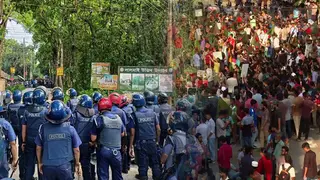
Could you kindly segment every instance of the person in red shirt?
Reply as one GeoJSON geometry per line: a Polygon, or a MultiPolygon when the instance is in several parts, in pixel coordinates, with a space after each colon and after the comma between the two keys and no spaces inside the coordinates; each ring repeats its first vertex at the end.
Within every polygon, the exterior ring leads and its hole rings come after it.
{"type": "Polygon", "coordinates": [[[265,179],[266,180],[270,180],[272,179],[273,169],[272,163],[271,156],[266,150],[265,148],[261,148],[261,149],[260,153],[261,157],[258,163],[258,166],[256,170],[259,173],[264,175],[265,179]]]}
{"type": "Polygon", "coordinates": [[[227,144],[226,138],[225,136],[221,136],[219,139],[219,140],[222,145],[219,150],[218,153],[218,157],[217,161],[219,165],[219,168],[221,172],[225,172],[227,175],[231,167],[231,163],[230,161],[232,157],[232,148],[231,146],[227,144]]]}

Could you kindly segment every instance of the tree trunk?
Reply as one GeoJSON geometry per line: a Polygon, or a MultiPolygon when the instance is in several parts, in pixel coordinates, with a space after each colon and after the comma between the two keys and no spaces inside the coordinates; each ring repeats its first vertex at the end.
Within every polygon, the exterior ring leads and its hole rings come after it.
{"type": "Polygon", "coordinates": [[[1,31],[0,38],[0,70],[2,69],[3,53],[5,38],[5,32],[8,19],[6,15],[4,13],[4,0],[0,0],[0,33],[1,31]]]}
{"type": "MultiPolygon", "coordinates": [[[[60,67],[64,68],[63,67],[64,53],[63,44],[60,38],[59,42],[60,46],[60,67]]],[[[60,86],[63,90],[63,76],[59,76],[59,88],[60,86]]]]}

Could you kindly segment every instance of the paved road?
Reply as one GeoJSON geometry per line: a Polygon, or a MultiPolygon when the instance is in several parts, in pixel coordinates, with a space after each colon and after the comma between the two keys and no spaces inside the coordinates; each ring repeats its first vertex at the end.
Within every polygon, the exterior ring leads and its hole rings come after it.
{"type": "MultiPolygon", "coordinates": [[[[304,154],[303,149],[302,151],[301,146],[304,141],[298,142],[294,140],[290,140],[290,152],[289,152],[292,157],[294,165],[294,167],[296,171],[296,179],[302,179],[302,169],[304,154]]],[[[320,163],[320,145],[319,147],[320,141],[320,135],[316,135],[317,130],[311,129],[311,138],[307,141],[309,142],[311,146],[313,151],[316,152],[317,156],[317,162],[320,163]]],[[[134,175],[138,173],[138,169],[136,165],[132,165],[130,170],[128,174],[123,174],[123,178],[127,180],[135,180],[135,179],[134,175]]],[[[233,164],[237,164],[237,157],[238,151],[241,147],[238,145],[234,145],[233,148],[233,157],[232,162],[233,164]]],[[[212,164],[210,165],[216,177],[219,177],[218,169],[217,164],[212,164]]],[[[260,157],[259,156],[259,151],[257,148],[254,152],[254,159],[258,161],[260,157]]],[[[18,176],[19,172],[14,173],[14,178],[18,180],[18,176]]],[[[149,179],[151,179],[152,175],[151,171],[150,169],[148,173],[149,179]]]]}

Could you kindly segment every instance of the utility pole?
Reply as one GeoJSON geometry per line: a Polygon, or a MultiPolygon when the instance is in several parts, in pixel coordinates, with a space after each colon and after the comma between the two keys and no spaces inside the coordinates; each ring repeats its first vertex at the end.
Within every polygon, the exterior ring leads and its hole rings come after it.
{"type": "Polygon", "coordinates": [[[25,38],[23,38],[23,50],[22,48],[23,56],[23,63],[24,61],[23,69],[23,74],[24,72],[23,76],[25,81],[26,79],[26,66],[25,51],[25,38]]]}
{"type": "Polygon", "coordinates": [[[170,64],[173,59],[173,50],[172,43],[173,45],[172,41],[173,42],[172,38],[173,34],[173,24],[172,26],[173,18],[173,0],[168,0],[168,25],[167,42],[168,53],[167,58],[167,63],[166,61],[167,66],[170,66],[170,64]]]}

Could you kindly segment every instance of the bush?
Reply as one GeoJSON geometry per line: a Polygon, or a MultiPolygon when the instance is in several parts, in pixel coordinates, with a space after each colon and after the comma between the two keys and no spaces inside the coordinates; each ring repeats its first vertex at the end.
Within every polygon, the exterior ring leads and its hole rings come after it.
{"type": "Polygon", "coordinates": [[[12,93],[15,89],[16,90],[24,91],[22,90],[26,89],[24,85],[18,84],[20,85],[9,86],[5,89],[8,90],[10,90],[12,93]]]}

